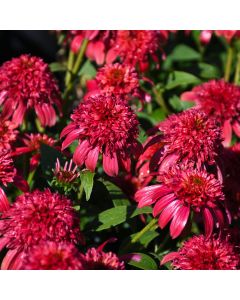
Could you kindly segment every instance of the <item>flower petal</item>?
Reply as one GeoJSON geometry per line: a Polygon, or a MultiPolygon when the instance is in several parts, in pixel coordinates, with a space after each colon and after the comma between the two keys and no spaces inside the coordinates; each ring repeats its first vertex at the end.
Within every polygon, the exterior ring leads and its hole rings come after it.
{"type": "Polygon", "coordinates": [[[99,148],[97,147],[89,151],[86,159],[85,162],[86,167],[91,171],[94,172],[94,171],[96,167],[97,162],[99,155],[99,148]]]}
{"type": "Polygon", "coordinates": [[[161,261],[160,265],[163,265],[170,261],[174,260],[179,254],[177,253],[179,252],[172,252],[164,256],[162,260],[161,261]]]}
{"type": "Polygon", "coordinates": [[[163,229],[167,224],[173,217],[176,212],[181,204],[182,203],[178,200],[174,200],[176,201],[171,202],[163,211],[160,216],[159,219],[158,223],[161,229],[163,229]]]}
{"type": "Polygon", "coordinates": [[[170,234],[173,239],[174,239],[179,236],[186,225],[189,217],[190,209],[190,208],[186,206],[183,206],[179,208],[172,221],[170,227],[170,234]]]}
{"type": "Polygon", "coordinates": [[[104,154],[103,155],[103,168],[106,173],[107,174],[112,177],[113,176],[117,176],[119,170],[117,157],[116,153],[113,153],[112,156],[111,156],[104,154]]]}
{"type": "Polygon", "coordinates": [[[160,214],[161,211],[173,201],[177,199],[176,198],[175,194],[171,193],[171,194],[166,195],[162,197],[161,198],[155,205],[153,209],[153,216],[155,217],[160,214]]]}
{"type": "Polygon", "coordinates": [[[203,213],[204,222],[205,232],[206,237],[209,238],[211,235],[213,231],[213,228],[214,222],[212,214],[208,208],[204,208],[203,213]]]}

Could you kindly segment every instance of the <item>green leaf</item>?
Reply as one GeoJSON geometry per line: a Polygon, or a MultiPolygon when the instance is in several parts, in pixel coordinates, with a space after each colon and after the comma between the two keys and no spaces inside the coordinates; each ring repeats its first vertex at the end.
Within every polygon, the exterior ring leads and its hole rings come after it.
{"type": "Polygon", "coordinates": [[[200,70],[199,75],[203,78],[210,79],[214,78],[218,78],[220,77],[220,73],[219,69],[215,66],[205,63],[202,63],[202,62],[198,64],[198,66],[200,70]]]}
{"type": "Polygon", "coordinates": [[[85,171],[80,172],[80,175],[81,183],[85,192],[86,196],[86,197],[87,202],[90,198],[92,192],[94,180],[94,176],[95,174],[88,170],[83,170],[85,171]]]}
{"type": "Polygon", "coordinates": [[[173,51],[170,55],[172,60],[177,61],[186,61],[199,60],[201,57],[200,53],[188,46],[183,44],[179,44],[181,45],[176,46],[173,51]]]}
{"type": "Polygon", "coordinates": [[[87,75],[88,78],[92,78],[95,77],[96,73],[96,70],[92,63],[88,60],[87,60],[82,67],[79,73],[80,76],[85,75],[87,75]]]}
{"type": "Polygon", "coordinates": [[[50,67],[51,72],[63,72],[67,71],[67,67],[61,63],[57,62],[52,62],[54,63],[49,64],[49,69],[50,67]]]}
{"type": "Polygon", "coordinates": [[[166,115],[162,108],[158,108],[154,110],[150,117],[151,117],[152,122],[154,125],[158,123],[166,118],[166,115]]]}
{"type": "Polygon", "coordinates": [[[125,205],[121,206],[117,206],[104,211],[99,214],[98,219],[102,224],[97,228],[97,231],[101,231],[120,224],[124,222],[129,218],[133,218],[139,215],[140,214],[144,214],[144,213],[148,214],[152,213],[152,208],[150,207],[137,208],[134,206],[128,206],[125,205]]]}
{"type": "Polygon", "coordinates": [[[141,256],[140,257],[139,261],[131,260],[128,263],[129,265],[134,266],[140,269],[147,270],[157,270],[157,265],[154,259],[150,257],[150,256],[143,253],[132,253],[137,255],[141,256]]]}
{"type": "Polygon", "coordinates": [[[98,218],[101,223],[103,223],[103,225],[100,225],[97,229],[97,231],[100,231],[120,224],[126,221],[127,213],[127,206],[119,206],[112,208],[105,211],[99,214],[98,218]]]}
{"type": "Polygon", "coordinates": [[[183,101],[177,96],[175,95],[169,99],[169,102],[172,107],[178,112],[185,110],[194,106],[194,102],[187,101],[183,101]]]}
{"type": "MultiPolygon", "coordinates": [[[[159,233],[153,230],[151,230],[146,232],[145,232],[138,241],[138,243],[139,243],[145,247],[147,247],[150,242],[159,235],[159,233]]],[[[133,234],[129,237],[131,237],[131,239],[135,237],[134,236],[137,234],[133,234]]]]}
{"type": "Polygon", "coordinates": [[[54,148],[49,146],[45,144],[41,144],[40,150],[41,156],[40,163],[43,173],[47,175],[51,175],[52,173],[52,171],[55,167],[55,165],[58,157],[59,160],[61,164],[62,163],[64,162],[62,155],[62,153],[54,148]]]}
{"type": "Polygon", "coordinates": [[[201,82],[199,78],[192,74],[186,72],[178,71],[173,71],[175,72],[171,73],[168,79],[168,82],[166,86],[166,89],[170,90],[180,86],[192,84],[197,84],[201,82]]]}

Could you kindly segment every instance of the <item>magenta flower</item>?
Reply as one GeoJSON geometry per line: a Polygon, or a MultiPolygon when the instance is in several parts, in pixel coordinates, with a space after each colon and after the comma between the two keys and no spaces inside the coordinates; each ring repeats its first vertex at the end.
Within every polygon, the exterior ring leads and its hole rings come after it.
{"type": "Polygon", "coordinates": [[[68,243],[64,242],[58,243],[51,241],[44,241],[37,245],[33,246],[29,252],[25,254],[22,265],[22,269],[27,270],[79,270],[83,269],[82,263],[82,259],[81,255],[75,245],[68,243]]]}
{"type": "Polygon", "coordinates": [[[203,218],[206,236],[208,237],[213,233],[214,224],[218,227],[222,227],[225,221],[224,202],[224,195],[222,191],[222,184],[211,174],[206,173],[208,172],[193,169],[176,167],[168,169],[168,172],[160,174],[158,177],[160,183],[152,186],[145,187],[136,193],[135,198],[138,203],[138,207],[148,206],[154,204],[153,211],[153,217],[159,216],[159,226],[163,229],[171,220],[170,230],[170,234],[173,239],[179,236],[185,227],[190,216],[190,212],[200,213],[203,218]]]}
{"type": "Polygon", "coordinates": [[[147,70],[149,66],[149,58],[151,57],[154,61],[158,63],[158,54],[157,52],[161,50],[161,45],[167,41],[168,35],[168,31],[146,30],[118,30],[114,39],[113,46],[109,51],[107,55],[107,62],[112,62],[119,56],[122,62],[135,66],[139,67],[141,71],[147,70]]]}
{"type": "Polygon", "coordinates": [[[194,236],[184,243],[182,247],[177,252],[173,252],[166,255],[161,262],[162,265],[170,261],[172,261],[173,268],[183,270],[234,270],[239,269],[240,264],[240,257],[236,247],[227,240],[219,237],[213,236],[208,239],[202,235],[194,236]]]}
{"type": "Polygon", "coordinates": [[[107,94],[113,95],[117,95],[127,99],[129,96],[133,97],[139,95],[139,79],[134,67],[132,67],[129,65],[122,65],[118,63],[110,64],[100,68],[96,76],[96,80],[100,90],[107,94]]]}
{"type": "Polygon", "coordinates": [[[166,171],[167,168],[177,163],[181,163],[195,166],[200,169],[209,165],[217,167],[219,177],[221,176],[218,165],[218,157],[222,149],[222,145],[221,130],[215,121],[207,116],[204,112],[196,109],[190,109],[178,114],[171,115],[164,121],[159,124],[158,128],[163,133],[152,138],[146,148],[154,143],[158,143],[163,146],[155,152],[150,162],[150,167],[154,168],[159,167],[159,171],[166,171]]]}
{"type": "Polygon", "coordinates": [[[12,153],[12,156],[16,156],[32,152],[33,154],[30,160],[30,171],[34,170],[39,164],[40,158],[40,148],[42,144],[43,144],[47,145],[51,147],[55,146],[56,142],[54,139],[45,134],[41,134],[39,133],[35,134],[31,133],[32,134],[25,134],[23,138],[21,140],[23,144],[23,146],[17,147],[15,149],[12,153]]]}
{"type": "Polygon", "coordinates": [[[117,255],[112,252],[105,252],[100,249],[96,248],[89,248],[84,258],[84,269],[97,270],[124,270],[125,266],[124,262],[120,260],[117,256],[117,255]]]}
{"type": "Polygon", "coordinates": [[[14,58],[10,61],[5,62],[0,68],[0,105],[3,105],[2,117],[12,119],[12,121],[18,125],[22,124],[24,118],[26,114],[30,109],[34,109],[39,119],[42,126],[53,126],[56,122],[56,115],[55,108],[56,106],[61,113],[61,98],[59,89],[46,63],[40,58],[28,55],[22,55],[18,58],[14,58]]]}
{"type": "Polygon", "coordinates": [[[67,148],[74,140],[78,140],[79,144],[74,153],[73,160],[77,165],[82,166],[84,163],[89,170],[94,171],[101,152],[103,159],[103,170],[110,176],[116,176],[119,171],[119,165],[123,166],[128,171],[131,163],[130,156],[136,154],[140,151],[140,145],[137,140],[138,132],[138,122],[137,117],[126,102],[117,97],[99,94],[94,96],[86,98],[75,110],[71,116],[72,122],[61,132],[61,138],[66,137],[62,145],[62,149],[67,148]]]}
{"type": "Polygon", "coordinates": [[[8,251],[2,263],[2,269],[17,269],[21,267],[23,257],[25,252],[27,252],[32,246],[37,245],[44,240],[53,241],[58,243],[63,242],[69,242],[74,244],[83,243],[83,238],[79,226],[79,219],[75,212],[69,199],[57,193],[52,193],[47,188],[43,191],[36,190],[31,193],[26,193],[17,197],[16,200],[8,210],[2,214],[0,222],[0,251],[5,247],[9,250],[8,251]]]}
{"type": "Polygon", "coordinates": [[[73,163],[71,159],[69,163],[67,161],[64,165],[64,167],[61,167],[59,160],[58,158],[57,160],[54,171],[54,176],[56,177],[57,181],[63,183],[63,184],[66,183],[72,184],[80,175],[80,171],[79,173],[78,170],[77,166],[73,166],[73,163]]]}
{"type": "Polygon", "coordinates": [[[232,136],[232,131],[234,131],[237,136],[240,137],[240,87],[237,86],[231,83],[226,82],[223,80],[209,80],[211,81],[202,84],[198,86],[194,87],[192,91],[183,93],[181,97],[182,100],[192,101],[196,102],[197,107],[206,113],[208,117],[213,117],[221,124],[223,132],[224,144],[225,146],[229,146],[232,136]]]}
{"type": "Polygon", "coordinates": [[[12,147],[13,142],[15,142],[18,132],[16,129],[16,124],[8,120],[6,120],[1,117],[0,118],[0,149],[5,149],[10,150],[12,147]]]}

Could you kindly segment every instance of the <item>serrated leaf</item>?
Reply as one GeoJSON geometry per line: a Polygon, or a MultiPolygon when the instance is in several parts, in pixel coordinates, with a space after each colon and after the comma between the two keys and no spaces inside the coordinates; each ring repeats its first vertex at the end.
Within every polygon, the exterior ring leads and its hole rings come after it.
{"type": "Polygon", "coordinates": [[[129,265],[134,266],[140,269],[147,270],[157,270],[157,265],[154,259],[150,257],[150,256],[143,253],[133,253],[133,255],[139,256],[139,261],[138,259],[130,260],[128,263],[129,265]]]}
{"type": "Polygon", "coordinates": [[[88,170],[86,170],[81,172],[80,173],[81,185],[82,185],[85,192],[87,202],[89,200],[92,192],[94,180],[94,176],[95,174],[88,170]]]}
{"type": "Polygon", "coordinates": [[[50,67],[51,72],[63,72],[67,71],[67,67],[61,63],[57,62],[52,62],[54,63],[49,64],[49,69],[50,67]]]}
{"type": "Polygon", "coordinates": [[[201,57],[200,53],[188,46],[183,44],[180,44],[175,47],[173,51],[170,55],[172,60],[177,61],[186,61],[199,60],[201,57]]]}
{"type": "Polygon", "coordinates": [[[169,90],[183,85],[196,84],[200,83],[201,82],[199,78],[192,74],[186,72],[178,71],[173,71],[175,72],[171,73],[168,79],[168,82],[165,88],[169,90]]]}

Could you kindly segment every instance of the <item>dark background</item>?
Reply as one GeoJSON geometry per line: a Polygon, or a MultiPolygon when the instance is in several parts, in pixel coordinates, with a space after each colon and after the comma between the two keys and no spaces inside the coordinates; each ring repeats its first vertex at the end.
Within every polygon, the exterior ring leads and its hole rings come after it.
{"type": "Polygon", "coordinates": [[[14,57],[16,57],[22,54],[30,54],[38,56],[44,59],[44,61],[48,63],[53,62],[56,58],[56,54],[58,49],[56,36],[55,36],[54,32],[47,31],[41,30],[16,30],[12,31],[11,30],[7,31],[0,31],[0,64],[14,57]]]}

